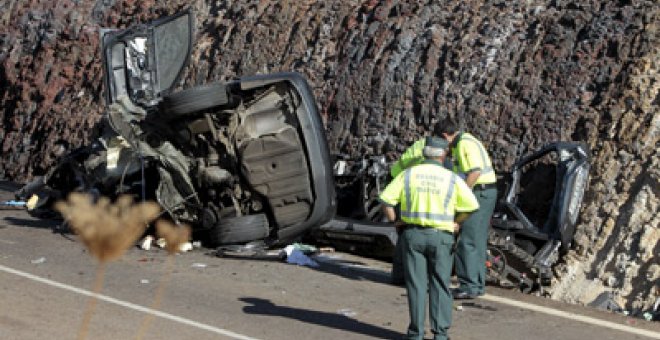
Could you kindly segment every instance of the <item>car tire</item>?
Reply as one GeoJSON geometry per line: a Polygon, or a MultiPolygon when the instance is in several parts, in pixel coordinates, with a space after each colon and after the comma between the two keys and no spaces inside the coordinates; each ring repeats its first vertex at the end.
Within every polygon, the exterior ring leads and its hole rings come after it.
{"type": "Polygon", "coordinates": [[[185,90],[177,92],[164,96],[160,106],[161,111],[169,118],[175,118],[197,112],[228,104],[229,98],[226,87],[224,83],[215,83],[211,84],[198,86],[185,90]]]}
{"type": "Polygon", "coordinates": [[[211,246],[216,246],[243,243],[263,239],[269,235],[269,223],[265,214],[256,214],[237,217],[224,218],[219,221],[214,227],[209,230],[209,242],[211,246]]]}

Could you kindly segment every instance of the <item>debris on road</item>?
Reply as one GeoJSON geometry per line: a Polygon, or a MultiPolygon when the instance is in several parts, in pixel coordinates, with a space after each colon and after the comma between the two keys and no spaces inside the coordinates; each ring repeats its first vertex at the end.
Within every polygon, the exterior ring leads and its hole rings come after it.
{"type": "Polygon", "coordinates": [[[26,203],[25,201],[7,200],[9,201],[4,201],[0,204],[3,206],[16,207],[23,207],[27,204],[26,203]]]}
{"type": "Polygon", "coordinates": [[[291,245],[292,246],[296,249],[300,250],[300,251],[306,255],[308,255],[315,254],[319,252],[318,248],[312,245],[305,244],[296,242],[291,245]]]}
{"type": "Polygon", "coordinates": [[[336,312],[339,314],[347,317],[351,317],[351,318],[356,316],[357,314],[357,313],[347,308],[343,308],[345,309],[340,309],[336,312]]]}
{"type": "Polygon", "coordinates": [[[301,250],[297,248],[293,245],[289,245],[280,251],[280,256],[285,257],[285,261],[288,263],[312,267],[318,267],[319,265],[318,263],[309,257],[301,250]]]}
{"type": "Polygon", "coordinates": [[[146,236],[145,236],[140,245],[140,248],[147,251],[151,249],[152,244],[155,239],[152,235],[148,235],[146,236]]]}
{"type": "Polygon", "coordinates": [[[46,259],[45,257],[39,257],[39,258],[32,260],[31,261],[32,264],[40,264],[45,263],[46,259]]]}
{"type": "Polygon", "coordinates": [[[203,263],[193,263],[191,266],[191,267],[196,268],[206,268],[207,266],[207,264],[203,263]]]}

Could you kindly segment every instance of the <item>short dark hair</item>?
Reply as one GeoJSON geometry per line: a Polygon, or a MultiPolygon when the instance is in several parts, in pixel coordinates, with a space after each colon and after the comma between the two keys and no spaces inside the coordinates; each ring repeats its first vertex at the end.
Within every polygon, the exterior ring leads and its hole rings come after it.
{"type": "Polygon", "coordinates": [[[444,120],[436,123],[434,127],[434,135],[437,136],[443,136],[441,135],[445,133],[448,134],[452,134],[459,131],[459,127],[458,124],[453,120],[448,118],[444,120]]]}

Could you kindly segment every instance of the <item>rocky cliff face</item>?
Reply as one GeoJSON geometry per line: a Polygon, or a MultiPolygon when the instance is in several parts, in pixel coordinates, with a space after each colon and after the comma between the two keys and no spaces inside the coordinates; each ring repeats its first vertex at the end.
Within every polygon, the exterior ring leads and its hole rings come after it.
{"type": "Polygon", "coordinates": [[[516,158],[553,140],[585,141],[593,152],[592,175],[573,249],[558,268],[551,296],[567,301],[588,303],[601,292],[610,290],[621,305],[632,311],[649,309],[658,297],[660,238],[658,208],[660,195],[658,146],[659,130],[660,5],[654,0],[582,1],[545,0],[384,1],[290,1],[260,0],[229,1],[39,0],[21,1],[9,0],[0,5],[0,114],[2,120],[0,177],[22,181],[47,169],[63,151],[84,142],[103,111],[99,27],[125,27],[190,7],[196,11],[196,46],[182,87],[251,74],[293,70],[304,73],[312,85],[323,114],[332,151],[358,155],[368,153],[395,156],[428,130],[431,124],[448,116],[456,118],[471,132],[485,141],[499,171],[508,169],[516,158]]]}

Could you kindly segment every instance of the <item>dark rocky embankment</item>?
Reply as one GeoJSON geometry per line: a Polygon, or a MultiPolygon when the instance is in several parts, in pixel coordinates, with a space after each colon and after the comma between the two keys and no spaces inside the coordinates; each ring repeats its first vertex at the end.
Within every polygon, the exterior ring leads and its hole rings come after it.
{"type": "Polygon", "coordinates": [[[487,144],[499,171],[506,170],[516,158],[546,143],[558,140],[587,142],[593,153],[593,169],[573,249],[557,269],[551,296],[567,301],[588,303],[603,291],[612,291],[616,301],[630,311],[648,310],[660,295],[659,196],[660,161],[658,157],[660,66],[660,5],[654,0],[582,1],[543,0],[385,1],[229,1],[39,0],[23,1],[8,0],[0,4],[0,114],[2,120],[0,178],[22,181],[45,171],[65,149],[85,143],[103,111],[102,76],[98,42],[98,27],[124,27],[192,6],[197,14],[197,38],[192,63],[185,76],[182,87],[244,75],[287,70],[302,71],[310,80],[325,120],[332,151],[360,155],[366,153],[395,155],[428,130],[429,124],[448,116],[455,117],[487,144]]]}

